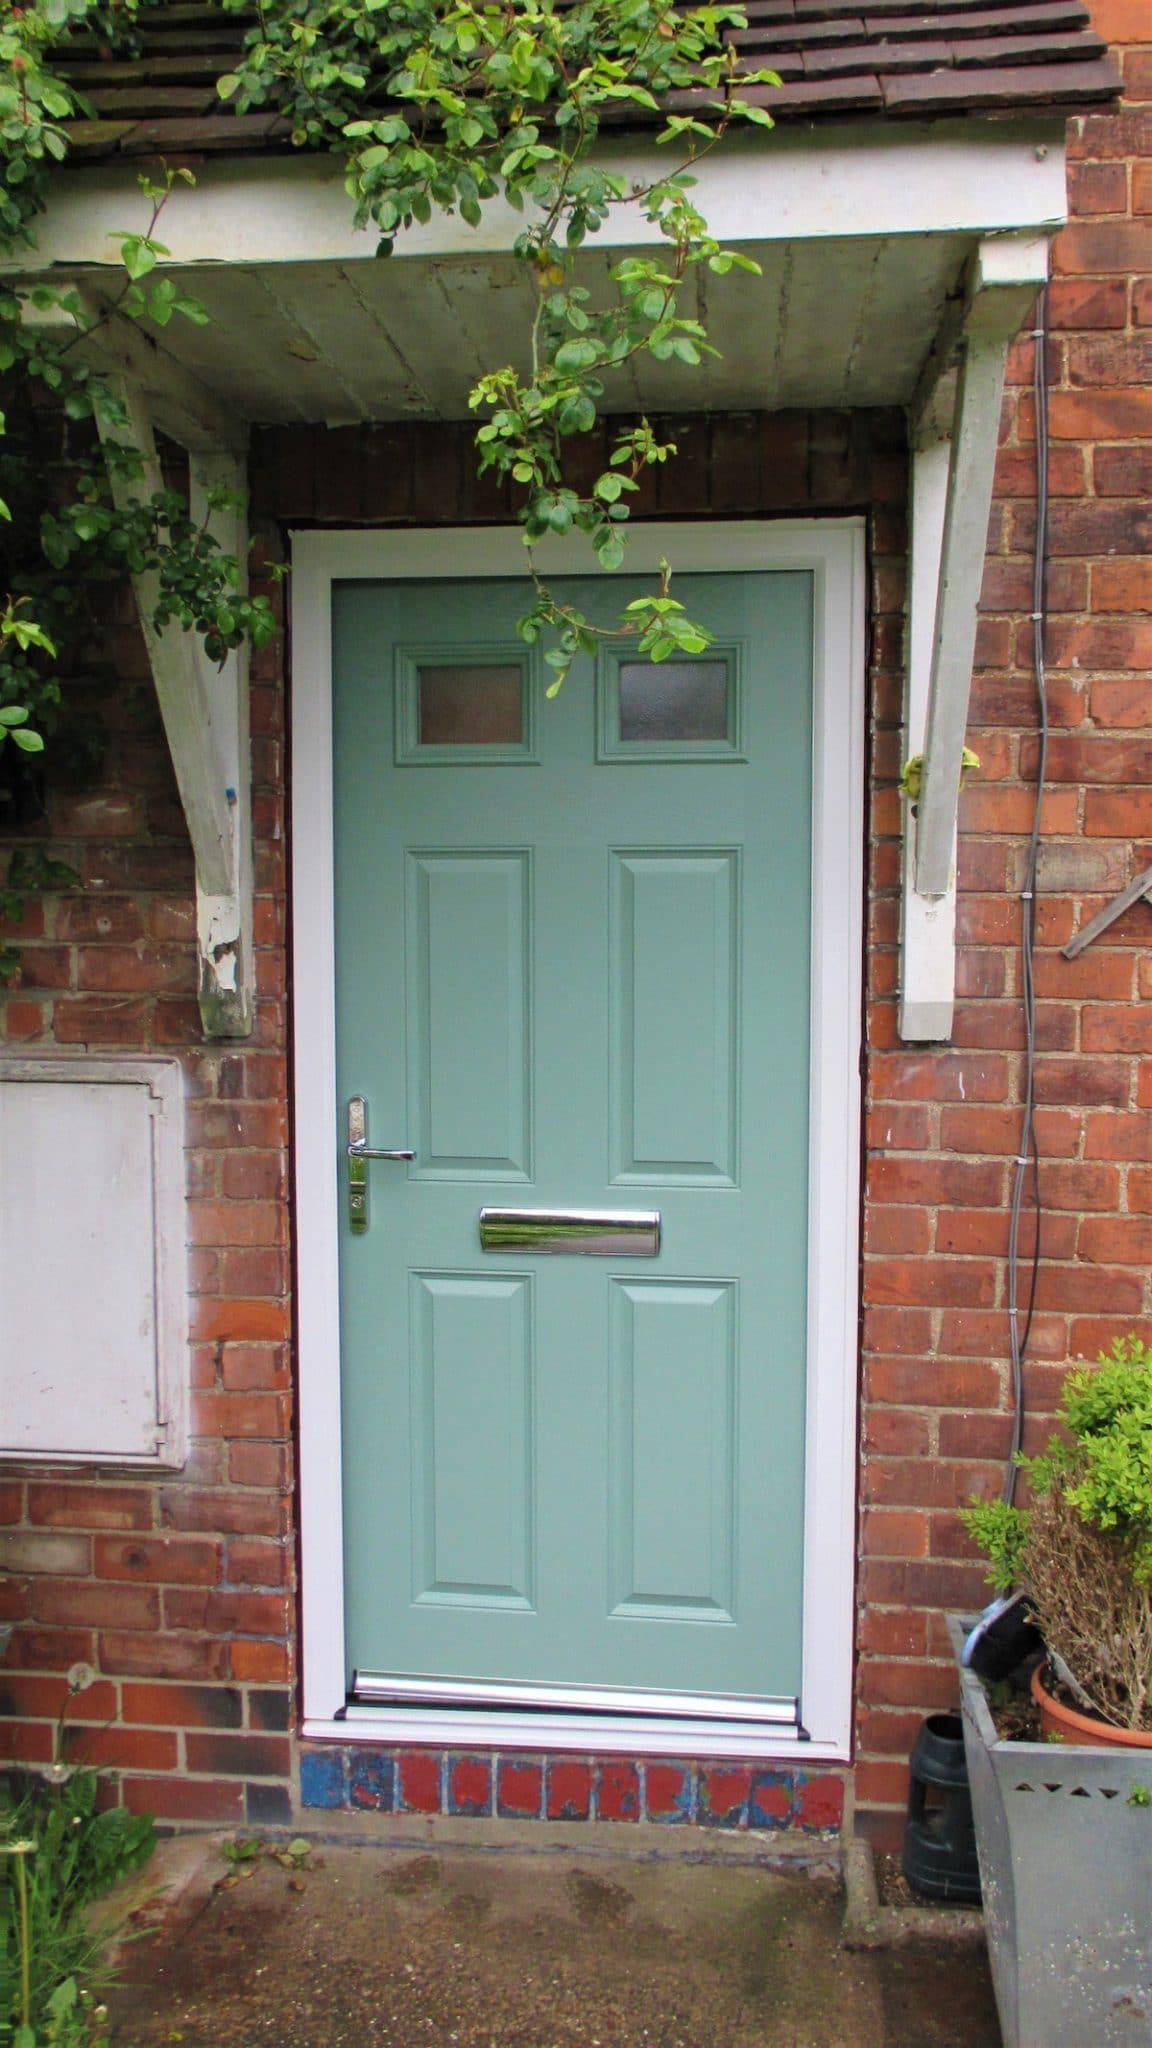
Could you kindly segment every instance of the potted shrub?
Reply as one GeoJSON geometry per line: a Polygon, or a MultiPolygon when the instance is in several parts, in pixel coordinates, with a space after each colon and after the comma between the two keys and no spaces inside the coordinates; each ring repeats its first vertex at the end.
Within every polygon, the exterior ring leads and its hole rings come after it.
{"type": "MultiPolygon", "coordinates": [[[[1065,1379],[1057,1415],[1062,1428],[1039,1457],[1020,1460],[1033,1497],[1026,1508],[984,1502],[964,1511],[965,1523],[989,1560],[989,1579],[999,1592],[1022,1588],[1048,1654],[1030,1681],[1040,1716],[1039,1740],[1008,1740],[998,1734],[984,1687],[970,1670],[961,1669],[962,1703],[992,1969],[1006,2048],[1145,2048],[1152,2036],[1152,1351],[1131,1337],[1093,1367],[1076,1368],[1065,1379]]],[[[953,1622],[953,1638],[959,1653],[965,1625],[953,1622]]]]}

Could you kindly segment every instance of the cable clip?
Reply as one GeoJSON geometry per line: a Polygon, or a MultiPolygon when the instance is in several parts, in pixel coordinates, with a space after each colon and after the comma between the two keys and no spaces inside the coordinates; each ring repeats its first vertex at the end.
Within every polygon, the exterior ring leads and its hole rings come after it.
{"type": "Polygon", "coordinates": [[[1017,1319],[1019,1312],[1017,1305],[1010,1305],[1007,1310],[1008,1317],[1013,1320],[1017,1319]]]}
{"type": "Polygon", "coordinates": [[[1032,1154],[1026,1154],[1024,1155],[1016,1155],[1014,1159],[1014,1164],[1023,1167],[1032,1163],[1032,1154]]]}
{"type": "Polygon", "coordinates": [[[1024,889],[1019,892],[1021,901],[1030,901],[1034,899],[1034,891],[1031,889],[1024,889]]]}
{"type": "Polygon", "coordinates": [[[1042,610],[1038,611],[1033,611],[1028,614],[1029,619],[1033,622],[1043,622],[1047,616],[1045,611],[1042,610]]]}

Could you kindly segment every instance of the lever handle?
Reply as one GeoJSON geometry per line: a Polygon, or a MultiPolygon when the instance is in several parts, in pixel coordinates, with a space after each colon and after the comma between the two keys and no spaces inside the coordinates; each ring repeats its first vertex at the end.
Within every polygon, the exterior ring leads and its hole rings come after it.
{"type": "Polygon", "coordinates": [[[364,1097],[356,1096],[349,1099],[346,1152],[348,1168],[349,1225],[354,1234],[364,1234],[369,1223],[368,1184],[367,1163],[371,1160],[410,1162],[417,1156],[411,1148],[371,1148],[367,1142],[367,1103],[364,1097]]]}

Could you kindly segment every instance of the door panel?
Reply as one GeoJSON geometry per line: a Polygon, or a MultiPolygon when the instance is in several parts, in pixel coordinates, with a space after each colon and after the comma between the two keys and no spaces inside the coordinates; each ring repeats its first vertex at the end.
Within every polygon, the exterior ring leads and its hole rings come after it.
{"type": "MultiPolygon", "coordinates": [[[[334,599],[338,1086],[337,1145],[350,1095],[368,1099],[370,1143],[415,1148],[414,1165],[372,1164],[369,1231],[342,1234],[341,1293],[348,1669],[576,1694],[582,1687],[772,1699],[798,1692],[801,1625],[811,803],[812,588],[806,572],[683,577],[677,594],[718,636],[704,661],[648,675],[611,643],[546,702],[539,662],[515,640],[522,582],[337,584],[334,599]],[[656,1260],[481,1251],[477,1223],[481,1207],[661,1211],[663,1241],[656,1260]]],[[[641,586],[588,578],[571,595],[607,625],[641,586]]]]}
{"type": "Polygon", "coordinates": [[[532,1085],[530,1022],[529,856],[524,852],[461,851],[409,853],[407,966],[410,1132],[417,1157],[415,1172],[419,1178],[524,1179],[530,1174],[529,1134],[532,1085]]]}
{"type": "Polygon", "coordinates": [[[739,955],[739,855],[732,849],[710,853],[657,852],[612,855],[611,909],[614,926],[610,1086],[618,1146],[615,1183],[733,1183],[735,1169],[737,1050],[736,974],[739,955]],[[684,959],[693,962],[692,978],[684,981],[684,959]]]}
{"type": "Polygon", "coordinates": [[[526,1278],[414,1274],[411,1299],[412,1405],[413,1600],[531,1607],[533,1586],[533,1406],[530,1281],[526,1278]]]}

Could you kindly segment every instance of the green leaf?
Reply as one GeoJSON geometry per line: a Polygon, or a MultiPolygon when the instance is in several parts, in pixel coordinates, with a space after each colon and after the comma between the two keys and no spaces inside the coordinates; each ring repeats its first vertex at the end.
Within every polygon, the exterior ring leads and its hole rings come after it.
{"type": "Polygon", "coordinates": [[[25,724],[29,715],[26,707],[13,705],[5,707],[0,707],[0,726],[11,729],[25,724]]]}
{"type": "Polygon", "coordinates": [[[241,84],[240,78],[235,73],[227,73],[218,78],[216,88],[219,97],[225,101],[233,97],[239,89],[241,84]]]}
{"type": "Polygon", "coordinates": [[[27,753],[38,753],[44,750],[44,739],[39,733],[29,730],[19,729],[11,732],[11,737],[17,747],[27,753]]]}

